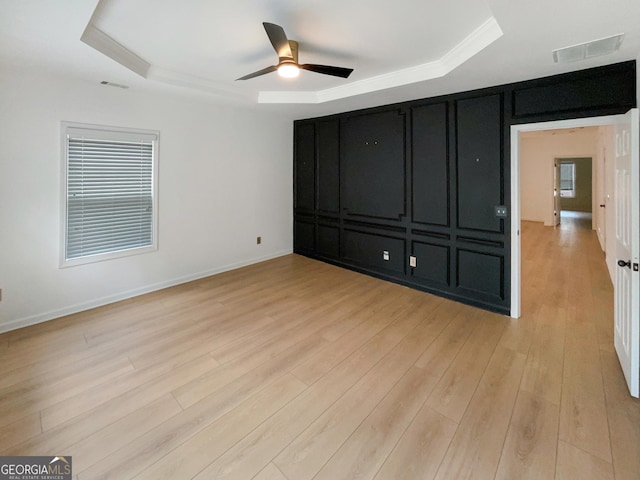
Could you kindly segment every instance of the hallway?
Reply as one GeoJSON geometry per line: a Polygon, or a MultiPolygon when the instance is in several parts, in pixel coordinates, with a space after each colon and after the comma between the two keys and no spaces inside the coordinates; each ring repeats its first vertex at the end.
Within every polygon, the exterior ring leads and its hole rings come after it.
{"type": "Polygon", "coordinates": [[[593,216],[591,212],[585,212],[565,210],[561,210],[561,223],[567,223],[574,227],[586,230],[592,230],[592,222],[593,216]]]}
{"type": "Polygon", "coordinates": [[[556,478],[570,478],[561,475],[563,462],[570,462],[571,478],[637,478],[640,467],[640,402],[629,396],[613,345],[613,289],[595,231],[591,230],[591,215],[577,212],[562,212],[562,222],[557,228],[546,227],[536,222],[522,222],[523,267],[523,316],[518,322],[535,321],[523,329],[534,335],[528,361],[538,353],[536,378],[531,379],[535,387],[528,389],[526,374],[520,390],[536,390],[538,397],[525,418],[530,422],[527,428],[520,428],[521,441],[526,442],[525,432],[540,434],[549,421],[551,432],[558,428],[558,461],[556,478]]]}

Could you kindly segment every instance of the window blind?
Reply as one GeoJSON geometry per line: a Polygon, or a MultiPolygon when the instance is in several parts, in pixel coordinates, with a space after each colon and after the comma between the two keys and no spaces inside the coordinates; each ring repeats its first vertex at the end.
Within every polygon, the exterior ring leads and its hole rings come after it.
{"type": "Polygon", "coordinates": [[[153,246],[153,194],[153,166],[155,136],[151,135],[69,128],[67,132],[67,172],[66,259],[73,259],[110,252],[153,246]]]}
{"type": "Polygon", "coordinates": [[[575,163],[564,163],[560,165],[560,170],[561,190],[575,190],[575,163]]]}

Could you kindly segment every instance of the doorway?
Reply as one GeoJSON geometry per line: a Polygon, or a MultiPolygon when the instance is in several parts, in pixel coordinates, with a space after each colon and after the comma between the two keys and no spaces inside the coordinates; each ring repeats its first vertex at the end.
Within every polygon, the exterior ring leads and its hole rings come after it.
{"type": "Polygon", "coordinates": [[[558,203],[557,217],[560,223],[567,219],[578,220],[582,223],[588,222],[591,229],[595,229],[593,211],[593,185],[595,184],[593,176],[594,172],[592,157],[574,158],[555,158],[558,189],[557,193],[558,203]]]}
{"type": "Polygon", "coordinates": [[[596,222],[593,218],[594,207],[604,202],[597,191],[593,177],[596,164],[593,160],[597,155],[599,147],[595,144],[582,150],[563,151],[556,140],[552,147],[545,147],[544,137],[551,132],[557,140],[563,135],[578,135],[582,131],[592,128],[613,126],[621,116],[607,116],[518,125],[511,126],[511,202],[512,206],[511,223],[512,256],[511,261],[511,317],[519,319],[521,313],[521,220],[543,221],[545,226],[554,226],[559,223],[553,211],[560,213],[563,207],[557,208],[557,204],[562,205],[562,199],[554,197],[554,188],[561,188],[560,183],[554,184],[554,176],[556,162],[574,158],[591,158],[591,199],[592,229],[596,222]],[[539,155],[541,148],[548,148],[546,157],[550,161],[537,173],[530,169],[534,163],[527,161],[529,155],[539,155]],[[526,185],[521,186],[520,177],[537,178],[537,182],[545,187],[538,187],[534,192],[526,185]],[[523,150],[522,146],[527,146],[522,138],[533,138],[541,140],[539,144],[534,143],[523,150]],[[542,201],[538,201],[540,188],[544,188],[545,193],[542,201]],[[528,205],[532,205],[536,207],[529,210],[528,205]]]}
{"type": "Polygon", "coordinates": [[[594,167],[599,163],[591,159],[599,158],[600,126],[584,126],[576,128],[564,128],[534,131],[523,131],[520,135],[520,178],[525,179],[520,185],[521,195],[520,211],[522,220],[540,222],[547,226],[555,226],[561,222],[561,210],[591,213],[595,219],[598,215],[594,211],[597,194],[594,188],[599,171],[594,167]]]}
{"type": "MultiPolygon", "coordinates": [[[[608,116],[533,124],[511,126],[511,198],[512,202],[511,229],[511,290],[512,294],[511,317],[518,318],[521,313],[521,208],[520,164],[521,160],[520,141],[522,132],[546,130],[550,128],[566,129],[576,126],[614,126],[613,173],[615,177],[614,187],[611,191],[615,210],[609,217],[615,217],[613,235],[605,235],[615,241],[612,251],[612,255],[607,255],[607,265],[611,259],[617,266],[613,283],[614,324],[613,341],[631,396],[640,396],[640,279],[638,275],[640,260],[640,112],[635,108],[623,115],[608,116]]],[[[572,277],[580,278],[574,268],[584,263],[579,258],[566,268],[572,277]]],[[[559,272],[551,265],[552,278],[559,272]]],[[[580,305],[579,300],[572,305],[580,305]]]]}

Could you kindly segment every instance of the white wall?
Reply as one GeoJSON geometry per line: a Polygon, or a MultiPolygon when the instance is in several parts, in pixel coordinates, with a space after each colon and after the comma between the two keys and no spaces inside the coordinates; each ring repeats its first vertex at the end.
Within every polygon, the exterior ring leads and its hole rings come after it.
{"type": "Polygon", "coordinates": [[[600,242],[605,244],[604,248],[605,252],[606,262],[612,282],[614,281],[615,270],[617,267],[616,263],[615,208],[614,194],[615,188],[615,126],[601,126],[599,129],[599,149],[601,152],[600,158],[601,164],[600,168],[603,174],[602,184],[603,192],[602,197],[598,199],[598,202],[606,205],[605,209],[597,209],[604,218],[599,224],[604,226],[605,232],[598,232],[600,242]]]}
{"type": "Polygon", "coordinates": [[[563,132],[555,130],[555,134],[548,132],[522,132],[520,142],[520,174],[521,220],[544,222],[548,227],[554,225],[553,210],[553,168],[554,158],[565,157],[596,157],[598,137],[596,127],[587,127],[583,129],[571,129],[574,133],[563,132]]]}
{"type": "Polygon", "coordinates": [[[42,321],[133,295],[290,252],[292,247],[292,120],[279,115],[259,113],[257,106],[244,109],[218,106],[197,99],[119,89],[73,80],[3,71],[0,75],[0,286],[3,298],[0,304],[0,332],[42,321]],[[62,269],[58,268],[60,247],[61,168],[60,121],[68,121],[148,129],[160,131],[159,164],[159,248],[157,252],[62,269]],[[256,245],[256,235],[262,235],[262,245],[256,245]]]}
{"type": "Polygon", "coordinates": [[[606,147],[606,141],[607,127],[600,127],[598,130],[597,155],[594,159],[595,165],[595,174],[593,179],[595,183],[595,203],[597,207],[595,211],[596,215],[596,231],[602,251],[606,251],[606,225],[607,209],[600,208],[600,205],[606,205],[607,201],[608,187],[608,173],[606,169],[608,165],[608,153],[606,147]]]}

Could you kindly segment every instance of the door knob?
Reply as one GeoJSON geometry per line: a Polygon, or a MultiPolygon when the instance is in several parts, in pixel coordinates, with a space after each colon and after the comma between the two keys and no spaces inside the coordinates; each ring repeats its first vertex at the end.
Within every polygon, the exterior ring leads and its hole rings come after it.
{"type": "Polygon", "coordinates": [[[604,204],[600,204],[599,207],[604,208],[607,206],[604,204]]]}
{"type": "Polygon", "coordinates": [[[617,264],[621,267],[626,267],[631,268],[631,263],[630,261],[618,260],[617,264]]]}

